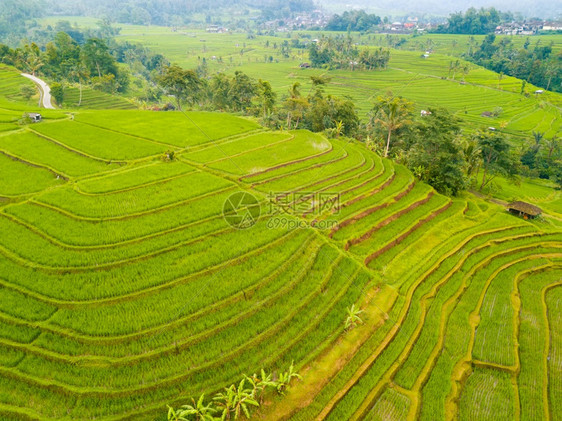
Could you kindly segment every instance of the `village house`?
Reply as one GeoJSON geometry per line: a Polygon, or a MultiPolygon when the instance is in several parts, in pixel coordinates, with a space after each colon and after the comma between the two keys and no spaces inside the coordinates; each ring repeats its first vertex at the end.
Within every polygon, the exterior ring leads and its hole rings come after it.
{"type": "Polygon", "coordinates": [[[562,22],[544,22],[542,29],[544,31],[562,31],[562,22]]]}
{"type": "Polygon", "coordinates": [[[224,33],[228,32],[228,28],[225,28],[218,25],[212,24],[207,26],[206,31],[210,33],[224,33]]]}
{"type": "Polygon", "coordinates": [[[542,22],[536,21],[530,22],[522,22],[524,23],[516,22],[507,23],[497,26],[495,30],[495,34],[500,35],[534,35],[538,33],[542,28],[542,22]]]}

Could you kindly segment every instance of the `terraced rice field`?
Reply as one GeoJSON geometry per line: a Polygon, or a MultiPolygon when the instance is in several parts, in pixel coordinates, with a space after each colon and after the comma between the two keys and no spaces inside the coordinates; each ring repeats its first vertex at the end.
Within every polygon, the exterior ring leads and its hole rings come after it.
{"type": "Polygon", "coordinates": [[[136,109],[137,107],[130,101],[124,98],[109,94],[86,87],[83,88],[82,93],[82,101],[78,107],[80,99],[80,91],[78,87],[70,86],[66,86],[64,93],[64,102],[65,108],[98,109],[136,109]]]}
{"type": "MultiPolygon", "coordinates": [[[[405,38],[406,42],[398,49],[392,49],[389,67],[386,71],[361,71],[313,69],[300,69],[299,64],[309,61],[307,49],[292,48],[287,57],[280,53],[281,44],[304,35],[310,38],[301,38],[305,42],[326,35],[335,36],[339,33],[315,32],[284,33],[276,37],[262,35],[248,40],[246,35],[234,33],[216,34],[193,30],[172,32],[170,28],[124,25],[120,39],[140,43],[167,56],[170,60],[187,68],[196,68],[204,57],[211,72],[219,71],[229,73],[240,69],[253,77],[269,80],[281,99],[293,83],[300,82],[302,93],[307,93],[311,87],[310,76],[320,74],[333,78],[326,89],[328,93],[352,98],[363,117],[371,110],[374,99],[390,90],[415,102],[418,112],[429,107],[445,107],[455,113],[472,129],[492,126],[498,128],[505,126],[504,130],[511,135],[529,138],[532,131],[543,132],[548,138],[560,132],[562,123],[561,111],[562,95],[550,91],[536,96],[531,94],[538,88],[528,84],[526,88],[529,98],[520,94],[522,80],[506,76],[499,82],[496,73],[462,60],[461,64],[469,69],[467,75],[460,71],[453,75],[448,66],[469,48],[469,41],[474,46],[481,44],[483,36],[475,36],[473,43],[468,36],[431,34],[415,37],[400,35],[352,34],[354,42],[365,48],[390,45],[388,39],[405,38]],[[484,111],[492,111],[499,106],[504,112],[497,118],[481,117],[484,111]],[[428,48],[433,51],[427,59],[420,57],[428,48]]],[[[555,54],[562,48],[562,36],[558,35],[530,36],[531,45],[551,45],[555,54]]],[[[527,37],[504,37],[511,39],[514,44],[522,46],[527,37]]]]}
{"type": "Polygon", "coordinates": [[[560,408],[562,235],[546,219],[531,223],[507,214],[501,207],[471,196],[449,199],[416,180],[407,169],[372,153],[354,141],[328,139],[305,131],[270,132],[247,120],[224,114],[127,111],[82,111],[73,120],[47,121],[0,135],[0,419],[165,419],[166,405],[180,406],[204,392],[208,395],[262,368],[275,371],[293,362],[303,377],[282,399],[269,399],[258,415],[264,419],[323,420],[372,419],[559,419],[560,408]],[[260,212],[244,230],[222,215],[225,202],[239,191],[255,196],[260,212]],[[354,303],[363,310],[363,324],[347,333],[344,329],[346,310],[354,303]],[[167,150],[176,152],[174,162],[162,160],[167,150]]]}

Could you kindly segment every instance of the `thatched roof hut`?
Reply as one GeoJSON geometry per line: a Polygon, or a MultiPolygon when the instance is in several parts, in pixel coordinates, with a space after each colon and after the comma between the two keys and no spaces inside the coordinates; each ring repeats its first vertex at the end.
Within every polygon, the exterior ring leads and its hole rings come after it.
{"type": "Polygon", "coordinates": [[[538,217],[543,211],[538,207],[522,201],[516,201],[509,204],[507,208],[509,212],[525,218],[525,219],[538,217]]]}

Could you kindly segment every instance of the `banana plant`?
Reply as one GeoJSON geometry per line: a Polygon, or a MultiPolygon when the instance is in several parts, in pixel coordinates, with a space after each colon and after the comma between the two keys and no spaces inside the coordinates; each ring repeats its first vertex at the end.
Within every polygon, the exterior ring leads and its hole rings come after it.
{"type": "Polygon", "coordinates": [[[345,329],[347,330],[351,329],[355,327],[359,324],[363,324],[363,321],[359,316],[363,311],[355,308],[355,304],[354,304],[349,308],[347,310],[348,317],[346,318],[345,325],[345,329]]]}
{"type": "Polygon", "coordinates": [[[277,381],[277,390],[280,394],[284,394],[288,387],[293,378],[303,379],[294,369],[294,362],[292,362],[287,372],[283,372],[279,374],[279,377],[277,381]]]}
{"type": "Polygon", "coordinates": [[[345,125],[344,124],[342,120],[338,121],[336,123],[334,134],[336,138],[339,138],[342,133],[343,130],[345,125]]]}
{"type": "Polygon", "coordinates": [[[168,418],[167,416],[168,421],[189,421],[187,417],[187,415],[184,410],[180,409],[176,410],[168,405],[168,418]]]}
{"type": "Polygon", "coordinates": [[[271,374],[267,374],[264,369],[261,369],[260,375],[254,374],[246,379],[249,381],[253,388],[253,393],[255,398],[259,399],[260,404],[263,403],[263,399],[266,388],[270,387],[273,388],[277,388],[277,382],[273,380],[271,374]]]}
{"type": "Polygon", "coordinates": [[[237,389],[233,389],[237,392],[236,393],[233,412],[234,412],[234,420],[238,420],[242,415],[242,412],[249,420],[250,416],[250,406],[259,407],[259,403],[255,399],[254,395],[254,391],[250,388],[245,387],[246,378],[243,378],[240,382],[237,389]]]}
{"type": "Polygon", "coordinates": [[[221,414],[221,421],[230,420],[231,416],[235,403],[236,397],[236,393],[235,386],[231,385],[229,388],[225,388],[223,392],[218,393],[213,399],[218,409],[221,414]]]}
{"type": "Polygon", "coordinates": [[[213,421],[217,419],[213,415],[218,411],[213,407],[212,403],[204,404],[205,395],[203,393],[197,402],[197,403],[192,398],[193,405],[183,405],[180,410],[182,410],[184,415],[190,417],[196,421],[213,421]]]}

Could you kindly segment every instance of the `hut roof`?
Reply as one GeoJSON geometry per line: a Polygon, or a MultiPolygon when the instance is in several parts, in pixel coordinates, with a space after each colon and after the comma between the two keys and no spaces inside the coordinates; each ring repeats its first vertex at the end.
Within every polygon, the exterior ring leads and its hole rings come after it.
{"type": "Polygon", "coordinates": [[[537,216],[541,214],[542,210],[538,207],[522,201],[516,201],[509,204],[507,208],[512,209],[533,216],[537,216]]]}

